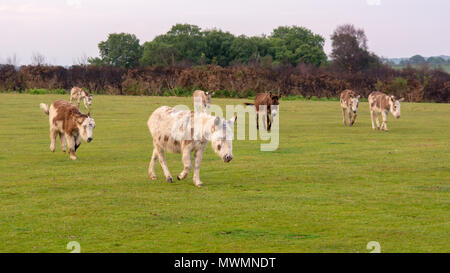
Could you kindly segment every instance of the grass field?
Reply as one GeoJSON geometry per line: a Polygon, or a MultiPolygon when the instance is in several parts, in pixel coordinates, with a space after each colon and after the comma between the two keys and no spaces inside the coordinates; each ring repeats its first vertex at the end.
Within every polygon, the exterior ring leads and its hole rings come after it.
{"type": "MultiPolygon", "coordinates": [[[[65,245],[70,241],[79,241],[82,252],[370,252],[366,248],[368,241],[379,241],[382,252],[450,252],[450,104],[402,103],[402,118],[396,120],[390,115],[388,122],[389,132],[372,131],[367,103],[361,103],[355,127],[342,126],[339,102],[305,101],[282,101],[280,108],[280,148],[273,152],[260,152],[260,141],[233,141],[233,162],[225,165],[208,144],[200,171],[204,188],[196,188],[192,182],[192,171],[186,180],[166,184],[159,162],[156,167],[158,181],[151,181],[146,174],[153,144],[146,123],[152,111],[162,105],[191,104],[191,98],[95,96],[92,113],[97,125],[92,143],[83,143],[77,152],[79,159],[73,162],[61,151],[57,140],[57,150],[52,154],[49,149],[48,118],[39,108],[39,102],[50,103],[67,95],[47,95],[0,94],[0,252],[68,252],[65,245]]],[[[173,176],[183,170],[180,155],[167,154],[167,161],[173,176]]],[[[213,99],[213,103],[221,105],[242,103],[247,100],[227,99],[213,99]]]]}

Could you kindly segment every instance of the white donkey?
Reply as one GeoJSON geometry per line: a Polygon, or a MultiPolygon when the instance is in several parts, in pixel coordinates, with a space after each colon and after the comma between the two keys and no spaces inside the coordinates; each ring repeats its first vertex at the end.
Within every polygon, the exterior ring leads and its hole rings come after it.
{"type": "Polygon", "coordinates": [[[349,120],[349,126],[353,125],[356,119],[357,114],[357,110],[359,102],[360,95],[356,95],[355,91],[349,90],[347,89],[342,92],[340,96],[340,102],[342,110],[343,124],[346,125],[346,117],[345,112],[347,109],[349,120]],[[352,111],[353,113],[353,118],[352,115],[352,111]]]}
{"type": "Polygon", "coordinates": [[[197,111],[202,110],[200,111],[205,111],[210,107],[211,99],[212,95],[214,95],[214,91],[213,93],[207,92],[205,92],[201,90],[197,90],[193,92],[194,106],[195,110],[197,111]]]}
{"type": "Polygon", "coordinates": [[[80,106],[80,101],[83,100],[84,105],[87,110],[89,110],[89,106],[91,106],[93,96],[81,88],[77,87],[73,87],[71,90],[70,101],[71,104],[73,99],[77,101],[78,109],[80,106]]]}
{"type": "Polygon", "coordinates": [[[224,162],[230,162],[233,158],[232,149],[233,127],[236,117],[228,120],[206,114],[205,112],[194,112],[187,110],[179,110],[166,106],[161,106],[152,113],[147,122],[153,141],[154,148],[148,171],[151,179],[155,180],[156,177],[154,169],[157,158],[163,169],[167,182],[174,182],[168,168],[165,159],[164,151],[166,150],[171,153],[181,153],[184,166],[183,171],[177,176],[178,180],[184,179],[188,174],[191,168],[191,152],[194,152],[194,170],[193,181],[195,185],[199,187],[203,185],[200,179],[200,166],[205,148],[208,141],[211,141],[212,147],[216,154],[221,157],[224,162]]]}
{"type": "Polygon", "coordinates": [[[368,99],[370,109],[370,113],[372,125],[372,129],[378,129],[388,131],[387,124],[387,118],[389,111],[398,119],[400,116],[400,102],[404,101],[405,98],[397,99],[392,95],[387,95],[377,91],[375,91],[369,94],[368,99]],[[379,113],[383,114],[382,115],[382,123],[380,128],[378,117],[379,113]],[[375,128],[374,119],[376,120],[376,126],[375,128]]]}

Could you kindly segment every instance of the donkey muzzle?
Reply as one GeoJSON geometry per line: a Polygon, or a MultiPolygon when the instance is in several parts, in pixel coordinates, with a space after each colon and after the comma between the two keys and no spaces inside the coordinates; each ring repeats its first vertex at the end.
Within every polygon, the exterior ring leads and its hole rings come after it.
{"type": "Polygon", "coordinates": [[[226,163],[230,162],[233,158],[233,156],[231,155],[227,155],[223,156],[223,161],[226,163]]]}

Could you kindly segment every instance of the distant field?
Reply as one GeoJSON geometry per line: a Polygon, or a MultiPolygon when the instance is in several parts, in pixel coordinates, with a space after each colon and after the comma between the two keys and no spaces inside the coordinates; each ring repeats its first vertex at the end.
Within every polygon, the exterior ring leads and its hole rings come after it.
{"type": "MultiPolygon", "coordinates": [[[[442,67],[442,68],[445,72],[450,73],[450,64],[446,64],[444,65],[431,65],[429,66],[433,69],[436,69],[440,67],[442,67]]],[[[407,67],[404,65],[392,65],[392,68],[398,69],[402,69],[407,67]]],[[[414,66],[412,67],[419,68],[420,68],[420,66],[414,66]]]]}
{"type": "MultiPolygon", "coordinates": [[[[388,122],[389,132],[371,131],[367,102],[361,103],[358,118],[354,127],[343,127],[338,101],[282,101],[280,108],[280,148],[273,152],[260,152],[260,141],[233,141],[233,162],[225,164],[216,156],[208,143],[201,169],[203,188],[196,188],[192,182],[192,171],[186,180],[166,184],[159,162],[156,167],[158,181],[150,181],[147,170],[153,144],[145,122],[152,111],[162,105],[191,104],[191,98],[95,96],[92,113],[97,125],[92,143],[83,143],[77,153],[79,160],[73,162],[57,147],[55,154],[49,151],[48,117],[39,109],[39,102],[50,103],[67,95],[0,94],[0,252],[68,252],[65,247],[70,240],[80,242],[82,252],[370,252],[366,248],[368,241],[379,241],[382,252],[449,252],[450,212],[450,104],[402,103],[402,118],[396,120],[390,115],[388,122]]],[[[167,154],[167,162],[173,176],[182,170],[180,155],[167,154]]],[[[239,104],[248,100],[230,99],[212,99],[216,105],[239,104]]]]}

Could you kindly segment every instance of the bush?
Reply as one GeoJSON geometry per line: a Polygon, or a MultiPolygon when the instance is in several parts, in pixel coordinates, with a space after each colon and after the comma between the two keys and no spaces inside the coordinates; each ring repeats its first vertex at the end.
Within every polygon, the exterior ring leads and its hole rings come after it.
{"type": "Polygon", "coordinates": [[[61,94],[63,95],[69,93],[64,89],[51,89],[53,90],[46,89],[42,89],[36,88],[34,89],[29,89],[25,91],[25,93],[34,94],[61,94]]]}
{"type": "Polygon", "coordinates": [[[193,90],[199,89],[216,93],[215,97],[239,98],[252,97],[257,93],[271,91],[275,93],[279,92],[284,96],[292,96],[296,99],[308,98],[312,100],[321,100],[333,98],[338,98],[341,91],[347,89],[351,89],[365,97],[371,92],[375,90],[392,93],[398,96],[403,96],[409,101],[424,101],[449,102],[450,84],[450,75],[444,71],[409,67],[402,70],[395,70],[386,66],[382,66],[353,73],[344,72],[333,66],[323,67],[301,64],[294,67],[290,65],[274,65],[267,68],[253,63],[253,65],[236,65],[228,67],[223,67],[215,65],[207,65],[199,67],[163,66],[144,67],[133,69],[127,69],[105,66],[74,66],[67,68],[56,66],[22,66],[18,71],[12,66],[0,65],[0,91],[12,90],[18,92],[25,90],[31,90],[35,94],[46,92],[42,90],[69,90],[74,86],[80,86],[96,94],[139,95],[191,96],[193,90]]]}

